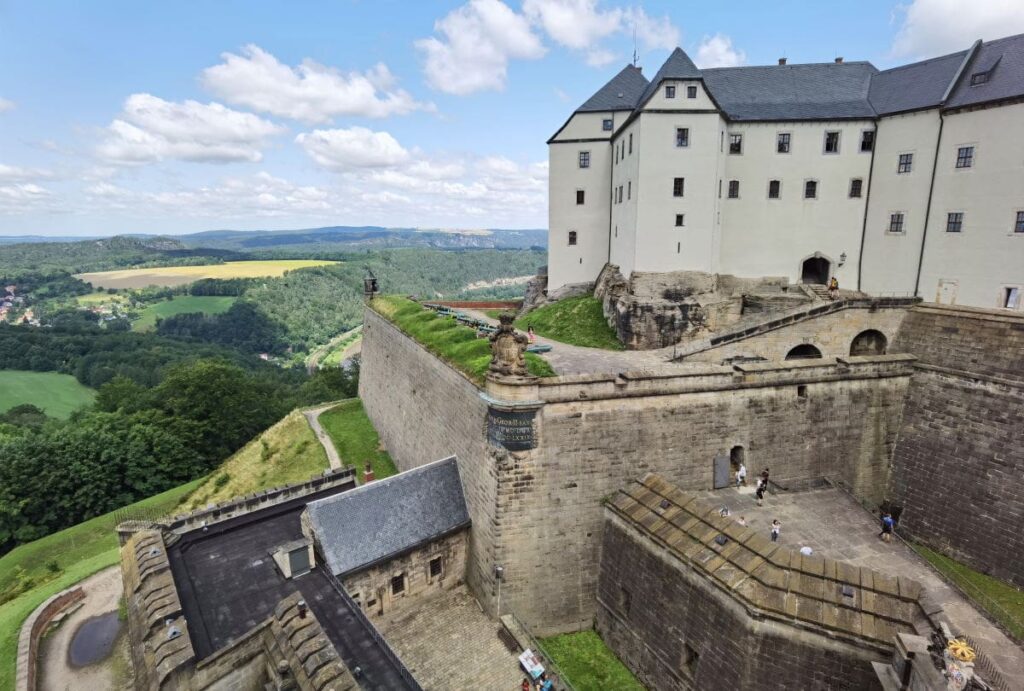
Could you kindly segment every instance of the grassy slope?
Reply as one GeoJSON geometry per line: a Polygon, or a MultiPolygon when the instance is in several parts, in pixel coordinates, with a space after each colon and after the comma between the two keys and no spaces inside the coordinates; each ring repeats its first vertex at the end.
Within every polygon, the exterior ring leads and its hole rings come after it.
{"type": "Polygon", "coordinates": [[[158,318],[164,318],[180,314],[194,313],[219,314],[227,311],[237,298],[232,296],[175,296],[172,300],[153,303],[143,310],[139,319],[132,323],[132,329],[136,331],[146,331],[154,329],[158,318]]]}
{"type": "Polygon", "coordinates": [[[613,329],[609,327],[603,315],[601,302],[589,295],[564,299],[538,308],[515,321],[515,326],[524,332],[531,324],[538,335],[572,345],[622,351],[623,347],[618,340],[613,329]]]}
{"type": "MultiPolygon", "coordinates": [[[[482,382],[490,362],[490,343],[485,339],[477,339],[473,329],[459,325],[453,318],[442,317],[409,299],[395,296],[384,296],[374,299],[372,306],[382,315],[433,353],[451,364],[477,382],[482,382]]],[[[553,376],[554,372],[544,359],[529,352],[526,356],[527,367],[531,374],[542,377],[553,376]]]]}
{"type": "Polygon", "coordinates": [[[360,472],[363,468],[366,460],[370,460],[376,478],[381,479],[397,473],[396,468],[388,453],[378,450],[379,436],[365,412],[360,399],[350,399],[321,414],[320,423],[333,442],[343,463],[349,466],[355,466],[360,472]]]}
{"type": "Polygon", "coordinates": [[[253,261],[228,262],[220,264],[190,266],[160,267],[84,273],[75,275],[96,287],[137,288],[150,285],[175,286],[205,278],[279,277],[287,271],[336,263],[331,261],[310,260],[257,260],[253,261]]]}
{"type": "Polygon", "coordinates": [[[116,524],[125,514],[158,516],[171,512],[188,493],[198,486],[198,480],[130,505],[119,511],[103,515],[17,548],[0,558],[0,593],[12,586],[20,574],[37,582],[35,587],[0,605],[0,691],[7,691],[14,688],[17,641],[21,624],[28,615],[48,597],[94,573],[118,562],[118,543],[114,528],[116,524]],[[62,570],[55,575],[46,568],[46,563],[54,559],[62,570]]]}
{"type": "Polygon", "coordinates": [[[0,370],[0,413],[16,405],[29,403],[37,406],[51,416],[63,419],[68,417],[72,411],[91,403],[96,394],[94,390],[84,386],[70,375],[51,372],[34,372],[15,370],[0,370]]]}
{"type": "Polygon", "coordinates": [[[644,691],[644,687],[635,679],[631,673],[614,654],[595,631],[586,631],[577,633],[560,635],[544,639],[540,642],[544,651],[552,658],[559,669],[577,691],[602,691],[613,688],[617,691],[644,691]]]}
{"type": "Polygon", "coordinates": [[[1024,639],[1024,592],[1004,582],[973,570],[963,564],[919,544],[914,544],[914,548],[934,566],[948,578],[954,582],[978,604],[1000,622],[1019,639],[1024,639]]]}
{"type": "Polygon", "coordinates": [[[182,510],[191,511],[212,502],[218,502],[266,488],[304,481],[330,466],[325,452],[300,410],[292,412],[234,454],[206,479],[183,503],[182,510]]]}

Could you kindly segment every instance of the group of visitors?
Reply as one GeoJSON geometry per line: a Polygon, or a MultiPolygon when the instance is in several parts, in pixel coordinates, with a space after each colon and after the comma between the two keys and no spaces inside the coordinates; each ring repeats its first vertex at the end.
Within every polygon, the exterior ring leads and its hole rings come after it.
{"type": "Polygon", "coordinates": [[[549,678],[547,672],[543,672],[537,679],[531,681],[528,677],[524,677],[521,684],[521,691],[554,691],[554,684],[553,680],[549,678]]]}

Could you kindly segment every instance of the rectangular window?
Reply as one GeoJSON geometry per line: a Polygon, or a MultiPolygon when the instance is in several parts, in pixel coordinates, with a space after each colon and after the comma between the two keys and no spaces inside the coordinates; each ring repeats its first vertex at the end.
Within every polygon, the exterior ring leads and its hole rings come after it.
{"type": "Polygon", "coordinates": [[[875,133],[873,130],[866,130],[861,132],[860,151],[863,152],[872,152],[875,133]]]}
{"type": "Polygon", "coordinates": [[[781,184],[779,180],[770,180],[768,190],[768,199],[780,199],[780,190],[781,184]]]}
{"type": "Polygon", "coordinates": [[[429,563],[429,573],[430,577],[435,578],[441,576],[442,572],[442,557],[436,557],[431,559],[429,563]]]}
{"type": "Polygon", "coordinates": [[[862,195],[862,189],[863,183],[862,179],[858,178],[851,179],[849,194],[849,198],[860,198],[862,195]]]}
{"type": "Polygon", "coordinates": [[[958,150],[956,164],[956,168],[970,168],[973,166],[974,148],[973,146],[958,147],[958,150]]]}
{"type": "Polygon", "coordinates": [[[676,128],[676,147],[688,147],[688,143],[689,133],[688,128],[676,128]]]}
{"type": "Polygon", "coordinates": [[[1016,219],[1014,229],[1014,233],[1024,233],[1024,211],[1016,211],[1016,219]]]}
{"type": "Polygon", "coordinates": [[[900,212],[890,214],[890,221],[888,229],[889,233],[904,233],[904,213],[900,212]]]}
{"type": "Polygon", "coordinates": [[[602,123],[602,127],[603,131],[611,131],[613,128],[613,120],[609,118],[610,119],[603,119],[602,123]]]}
{"type": "Polygon", "coordinates": [[[817,189],[818,185],[817,181],[813,180],[809,180],[805,182],[805,186],[804,199],[817,199],[817,189]]]}
{"type": "Polygon", "coordinates": [[[777,133],[777,153],[785,154],[790,153],[791,133],[777,133]]]}
{"type": "Polygon", "coordinates": [[[971,86],[981,85],[988,82],[989,78],[989,72],[979,72],[972,74],[970,82],[971,86]]]}
{"type": "Polygon", "coordinates": [[[628,181],[627,186],[627,200],[632,198],[631,197],[631,181],[628,181]]]}
{"type": "Polygon", "coordinates": [[[623,187],[621,184],[618,188],[618,202],[622,204],[623,198],[623,187]]]}
{"type": "Polygon", "coordinates": [[[1002,307],[1009,309],[1017,309],[1020,301],[1020,295],[1021,291],[1019,286],[1009,286],[1003,288],[1003,294],[1002,307]]]}
{"type": "Polygon", "coordinates": [[[840,132],[836,131],[828,131],[825,133],[824,148],[824,153],[829,154],[839,154],[840,132]]]}
{"type": "Polygon", "coordinates": [[[729,137],[730,141],[729,154],[736,155],[742,154],[742,134],[730,134],[729,137]]]}
{"type": "Polygon", "coordinates": [[[739,180],[730,180],[728,190],[728,198],[734,199],[739,197],[739,180]]]}
{"type": "Polygon", "coordinates": [[[579,168],[590,168],[590,151],[579,151],[579,168]]]}
{"type": "Polygon", "coordinates": [[[673,85],[667,85],[665,88],[665,96],[667,99],[671,99],[675,98],[676,92],[676,87],[673,85]]]}
{"type": "Polygon", "coordinates": [[[693,99],[697,98],[698,91],[697,86],[692,85],[687,87],[687,96],[689,99],[693,99]]]}
{"type": "Polygon", "coordinates": [[[722,198],[722,179],[719,180],[718,189],[718,198],[722,198]]]}
{"type": "Polygon", "coordinates": [[[907,153],[905,154],[900,154],[898,158],[898,174],[910,173],[912,171],[913,159],[913,153],[907,153]]]}
{"type": "Polygon", "coordinates": [[[634,134],[630,133],[628,139],[628,152],[631,154],[633,150],[633,135],[634,134]]]}
{"type": "Polygon", "coordinates": [[[576,205],[583,205],[585,202],[585,190],[576,190],[576,205]]]}
{"type": "Polygon", "coordinates": [[[398,595],[404,592],[405,588],[405,573],[392,577],[391,582],[391,587],[392,595],[398,595]]]}
{"type": "Polygon", "coordinates": [[[681,177],[677,177],[673,179],[673,197],[683,197],[685,189],[685,179],[681,177]]]}
{"type": "Polygon", "coordinates": [[[962,227],[964,214],[963,212],[949,212],[947,215],[947,223],[946,232],[953,233],[959,233],[962,231],[962,227]]]}
{"type": "Polygon", "coordinates": [[[614,147],[615,153],[615,162],[616,166],[619,163],[618,148],[617,146],[614,147]]]}
{"type": "Polygon", "coordinates": [[[577,244],[577,231],[568,231],[568,243],[571,247],[577,244]]]}
{"type": "Polygon", "coordinates": [[[684,227],[684,214],[675,214],[675,227],[684,227]]]}

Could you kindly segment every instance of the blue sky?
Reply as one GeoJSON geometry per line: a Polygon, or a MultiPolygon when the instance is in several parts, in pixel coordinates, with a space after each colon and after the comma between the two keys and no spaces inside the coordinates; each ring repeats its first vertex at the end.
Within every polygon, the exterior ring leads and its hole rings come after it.
{"type": "Polygon", "coordinates": [[[435,2],[350,1],[316,2],[0,2],[0,234],[103,235],[127,232],[178,233],[217,228],[271,229],[343,224],[467,228],[546,227],[547,177],[545,141],[577,106],[631,59],[635,27],[641,67],[652,76],[674,45],[681,45],[701,67],[771,63],[784,54],[792,63],[868,59],[880,68],[966,48],[976,37],[990,39],[1024,31],[1024,4],[1018,0],[973,0],[965,14],[962,0],[823,2],[625,2],[574,0],[435,2]]]}

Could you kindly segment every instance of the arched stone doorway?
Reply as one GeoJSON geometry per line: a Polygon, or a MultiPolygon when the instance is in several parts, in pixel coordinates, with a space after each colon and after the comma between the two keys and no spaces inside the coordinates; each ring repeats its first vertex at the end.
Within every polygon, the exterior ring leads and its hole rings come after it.
{"type": "Polygon", "coordinates": [[[735,478],[736,472],[739,468],[740,465],[745,463],[745,448],[741,445],[735,445],[730,451],[730,468],[732,477],[735,478]]]}
{"type": "Polygon", "coordinates": [[[828,283],[830,276],[831,261],[817,254],[804,260],[801,266],[801,282],[804,284],[815,284],[824,285],[828,283]]]}
{"type": "Polygon", "coordinates": [[[886,353],[887,349],[887,339],[885,335],[878,330],[870,329],[858,334],[851,342],[850,353],[851,356],[867,355],[881,355],[886,353]]]}
{"type": "Polygon", "coordinates": [[[785,356],[785,360],[816,359],[822,358],[822,353],[817,347],[811,344],[801,344],[791,349],[785,356]]]}

